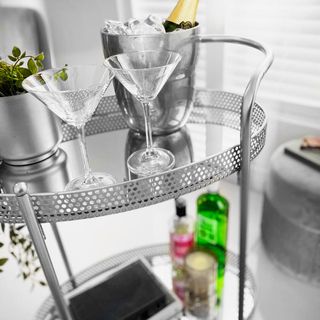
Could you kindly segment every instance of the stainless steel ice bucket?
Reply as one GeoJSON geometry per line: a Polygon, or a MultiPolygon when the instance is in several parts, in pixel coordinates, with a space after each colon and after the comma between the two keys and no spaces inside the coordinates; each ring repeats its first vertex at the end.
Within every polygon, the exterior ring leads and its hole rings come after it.
{"type": "Polygon", "coordinates": [[[24,165],[38,162],[47,158],[57,151],[58,146],[62,138],[61,132],[57,118],[52,114],[44,104],[28,93],[19,95],[6,97],[0,97],[0,159],[12,165],[24,165]]]}
{"type": "MultiPolygon", "coordinates": [[[[199,33],[199,25],[193,28],[164,34],[140,35],[117,35],[109,34],[103,30],[101,32],[104,54],[105,58],[119,53],[146,50],[155,50],[164,49],[178,52],[182,55],[182,59],[164,87],[154,101],[151,110],[151,115],[152,129],[154,134],[167,134],[175,131],[181,128],[186,122],[191,111],[192,105],[193,88],[195,77],[195,67],[197,60],[198,44],[192,41],[188,42],[186,39],[199,33]]],[[[136,131],[145,132],[143,112],[141,105],[116,79],[114,83],[115,92],[123,115],[129,127],[136,131]]]]}

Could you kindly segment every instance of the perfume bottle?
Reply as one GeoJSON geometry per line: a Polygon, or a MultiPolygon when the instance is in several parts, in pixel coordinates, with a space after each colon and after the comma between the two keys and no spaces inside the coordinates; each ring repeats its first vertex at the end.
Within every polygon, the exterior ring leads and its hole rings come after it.
{"type": "Polygon", "coordinates": [[[223,196],[218,193],[216,185],[212,185],[207,192],[199,196],[197,200],[197,210],[196,233],[196,243],[199,248],[203,248],[208,250],[216,256],[218,264],[216,289],[217,293],[217,303],[219,304],[222,298],[224,278],[225,265],[227,241],[228,218],[229,204],[227,200],[223,196]]]}
{"type": "Polygon", "coordinates": [[[186,256],[193,247],[194,243],[194,223],[193,219],[186,214],[186,203],[184,199],[180,198],[175,200],[176,212],[175,216],[172,222],[170,234],[170,251],[172,262],[172,274],[173,288],[178,297],[184,302],[185,296],[185,272],[184,265],[186,256]]]}

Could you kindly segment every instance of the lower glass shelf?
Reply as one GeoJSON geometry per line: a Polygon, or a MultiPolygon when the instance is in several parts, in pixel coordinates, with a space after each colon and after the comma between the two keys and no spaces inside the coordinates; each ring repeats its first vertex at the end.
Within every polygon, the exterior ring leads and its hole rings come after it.
{"type": "MultiPolygon", "coordinates": [[[[128,251],[106,259],[88,268],[75,276],[75,282],[78,289],[81,286],[85,286],[87,282],[109,271],[123,263],[138,256],[143,256],[149,261],[154,271],[168,288],[172,290],[171,277],[171,266],[169,254],[169,248],[167,244],[144,247],[128,251]]],[[[237,319],[238,313],[238,286],[239,280],[238,276],[239,272],[238,266],[239,258],[236,254],[228,251],[225,278],[225,283],[222,306],[220,307],[218,319],[222,320],[237,319]]],[[[244,295],[244,319],[250,319],[254,310],[256,302],[256,288],[253,276],[250,270],[247,267],[244,295]]],[[[39,309],[35,319],[38,320],[58,320],[59,318],[56,312],[53,299],[50,295],[44,302],[39,309]]],[[[74,289],[72,282],[68,281],[62,285],[61,289],[64,294],[71,293],[74,289]]],[[[187,316],[180,319],[188,320],[187,316]]]]}

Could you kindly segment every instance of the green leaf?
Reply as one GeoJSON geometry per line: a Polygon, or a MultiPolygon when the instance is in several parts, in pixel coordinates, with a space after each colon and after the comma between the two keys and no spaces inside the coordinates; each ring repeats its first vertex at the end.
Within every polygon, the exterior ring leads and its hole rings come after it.
{"type": "Polygon", "coordinates": [[[1,242],[0,243],[0,248],[3,247],[4,244],[1,242]]]}
{"type": "Polygon", "coordinates": [[[0,266],[3,266],[8,260],[8,258],[0,258],[0,266]]]}
{"type": "Polygon", "coordinates": [[[11,240],[16,237],[17,237],[17,234],[16,234],[14,229],[11,229],[9,235],[10,233],[10,236],[11,240]]]}
{"type": "Polygon", "coordinates": [[[8,58],[12,61],[14,62],[18,59],[16,57],[9,55],[8,54],[8,58]]]}
{"type": "Polygon", "coordinates": [[[34,273],[38,272],[41,268],[41,266],[40,268],[39,266],[35,268],[34,273]]]}
{"type": "Polygon", "coordinates": [[[31,57],[28,61],[27,65],[29,70],[30,70],[32,74],[37,73],[38,69],[33,59],[31,57]]]}
{"type": "Polygon", "coordinates": [[[46,286],[46,283],[44,281],[40,281],[39,284],[42,286],[46,286]]]}
{"type": "Polygon", "coordinates": [[[68,75],[66,71],[66,68],[63,68],[59,73],[59,78],[60,76],[61,80],[66,81],[68,79],[68,75]]]}
{"type": "Polygon", "coordinates": [[[22,88],[22,85],[23,79],[19,80],[17,80],[16,83],[16,87],[18,88],[22,88]]]}
{"type": "Polygon", "coordinates": [[[43,65],[41,61],[37,60],[36,62],[36,66],[37,65],[39,69],[43,69],[43,65]]]}
{"type": "MultiPolygon", "coordinates": [[[[25,227],[25,225],[21,225],[17,227],[16,230],[19,231],[25,227]]],[[[26,69],[26,70],[30,71],[27,69],[26,69]]]]}
{"type": "Polygon", "coordinates": [[[25,78],[31,75],[32,74],[30,70],[26,68],[21,67],[20,66],[19,71],[23,76],[25,78]]]}
{"type": "Polygon", "coordinates": [[[42,61],[43,61],[45,57],[44,58],[44,53],[42,52],[36,56],[35,59],[35,60],[42,61]]]}
{"type": "Polygon", "coordinates": [[[2,268],[1,270],[0,268],[0,273],[3,272],[2,268]]]}
{"type": "Polygon", "coordinates": [[[5,224],[3,223],[1,223],[1,228],[2,232],[5,232],[5,224]]]}
{"type": "Polygon", "coordinates": [[[26,54],[26,51],[25,51],[21,54],[20,59],[21,59],[25,58],[26,54]]]}
{"type": "Polygon", "coordinates": [[[12,55],[17,58],[20,56],[21,52],[19,48],[15,46],[14,46],[12,50],[12,55]]]}

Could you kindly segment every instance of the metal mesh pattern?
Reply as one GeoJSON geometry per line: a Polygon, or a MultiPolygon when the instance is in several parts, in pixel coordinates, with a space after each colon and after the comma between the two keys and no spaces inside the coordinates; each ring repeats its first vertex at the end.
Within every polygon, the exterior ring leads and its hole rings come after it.
{"type": "MultiPolygon", "coordinates": [[[[80,286],[94,278],[112,269],[129,260],[139,256],[144,256],[150,263],[152,265],[153,258],[158,257],[168,258],[167,260],[170,261],[168,255],[169,253],[169,249],[168,245],[164,244],[162,245],[149,246],[128,251],[106,259],[98,263],[78,274],[75,278],[76,285],[80,286]]],[[[56,320],[60,319],[57,315],[52,297],[50,295],[44,302],[38,311],[36,316],[36,320],[56,320]]],[[[255,301],[256,286],[251,272],[248,268],[246,271],[246,277],[245,304],[246,302],[246,298],[255,301]]],[[[239,261],[239,257],[230,251],[227,254],[226,272],[229,272],[238,275],[239,271],[238,267],[239,261]]],[[[60,287],[64,295],[74,290],[71,281],[67,281],[60,287]]],[[[252,309],[247,311],[249,319],[254,309],[252,305],[252,309]]]]}
{"type": "MultiPolygon", "coordinates": [[[[104,188],[82,191],[39,194],[32,194],[31,199],[39,222],[52,222],[67,221],[101,216],[135,209],[164,201],[190,192],[199,189],[224,178],[240,169],[241,162],[240,145],[235,146],[218,154],[213,155],[204,160],[157,175],[145,178],[130,181],[104,188]]],[[[230,93],[198,90],[195,98],[193,111],[188,122],[201,124],[212,123],[240,130],[240,118],[242,102],[242,96],[230,93]]],[[[110,97],[103,100],[93,118],[86,126],[87,135],[122,129],[127,127],[118,108],[115,97],[110,97]]],[[[264,146],[266,130],[266,118],[263,110],[256,104],[252,111],[251,159],[257,156],[264,146]]],[[[0,222],[15,223],[22,223],[23,219],[14,196],[10,195],[0,195],[0,222]]],[[[64,125],[64,141],[75,138],[75,133],[71,127],[64,125]]]]}

